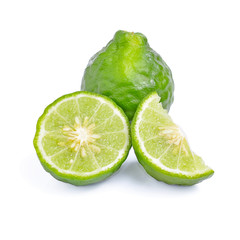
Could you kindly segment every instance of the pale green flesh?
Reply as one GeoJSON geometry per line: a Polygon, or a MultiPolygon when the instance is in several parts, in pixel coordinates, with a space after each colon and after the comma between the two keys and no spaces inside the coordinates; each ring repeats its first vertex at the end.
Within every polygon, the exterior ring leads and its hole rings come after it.
{"type": "MultiPolygon", "coordinates": [[[[201,158],[192,152],[186,139],[184,135],[180,134],[179,142],[172,142],[166,135],[166,131],[173,129],[179,129],[179,127],[175,124],[159,102],[160,99],[156,93],[143,107],[138,120],[138,130],[140,143],[143,148],[143,150],[146,154],[152,161],[156,165],[166,171],[176,173],[182,173],[185,175],[190,175],[192,176],[209,171],[210,169],[205,164],[201,158]]],[[[173,132],[171,136],[177,136],[173,132]]]]}
{"type": "Polygon", "coordinates": [[[39,141],[50,164],[54,164],[58,168],[64,171],[75,173],[87,173],[106,167],[114,162],[118,158],[122,151],[126,151],[126,142],[128,142],[128,133],[121,117],[114,111],[113,107],[106,103],[90,96],[82,96],[80,97],[70,99],[59,104],[45,116],[45,119],[41,127],[42,136],[39,141]],[[68,141],[68,137],[63,133],[63,129],[66,125],[74,129],[75,119],[77,116],[82,124],[86,117],[88,117],[89,125],[95,123],[94,134],[100,135],[100,138],[96,139],[94,143],[100,150],[100,152],[95,152],[87,145],[85,146],[86,156],[82,157],[80,151],[77,151],[71,148],[71,142],[68,141]]]}

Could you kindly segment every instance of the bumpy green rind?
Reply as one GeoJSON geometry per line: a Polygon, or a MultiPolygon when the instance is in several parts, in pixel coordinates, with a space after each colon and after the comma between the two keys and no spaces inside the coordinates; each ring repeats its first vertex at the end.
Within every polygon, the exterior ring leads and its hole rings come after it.
{"type": "Polygon", "coordinates": [[[211,169],[208,171],[201,174],[196,175],[193,177],[182,174],[172,173],[162,169],[151,161],[144,153],[141,148],[137,136],[135,126],[136,128],[136,123],[138,115],[141,111],[144,104],[146,100],[156,93],[157,92],[154,92],[147,95],[139,105],[135,113],[133,120],[131,124],[131,129],[132,145],[134,149],[134,151],[140,164],[141,164],[148,174],[154,178],[159,181],[162,181],[169,184],[182,185],[193,185],[198,183],[206,179],[211,177],[214,173],[215,172],[211,169]]]}
{"type": "Polygon", "coordinates": [[[110,42],[100,51],[91,58],[85,71],[82,81],[81,89],[87,91],[99,93],[107,96],[114,100],[124,111],[131,121],[139,103],[146,95],[153,91],[157,91],[161,99],[162,104],[165,109],[169,110],[173,100],[174,84],[171,71],[160,55],[153,50],[149,45],[146,37],[140,33],[132,33],[124,31],[118,31],[110,42]]]}
{"type": "Polygon", "coordinates": [[[45,108],[44,112],[39,118],[36,127],[36,131],[33,143],[35,149],[38,157],[44,169],[48,172],[55,178],[58,180],[78,186],[82,185],[86,185],[99,182],[104,180],[110,176],[118,170],[126,159],[128,155],[129,151],[131,147],[130,126],[128,119],[123,110],[113,101],[107,97],[94,93],[83,91],[76,92],[64,95],[56,100],[45,108]],[[83,176],[74,174],[67,174],[60,172],[49,163],[44,158],[42,154],[38,145],[38,140],[42,122],[50,109],[58,103],[67,98],[79,95],[79,94],[83,93],[89,95],[97,96],[103,98],[109,102],[122,113],[122,115],[126,121],[129,132],[129,142],[127,146],[126,150],[122,158],[113,166],[109,169],[104,170],[97,173],[98,174],[91,175],[91,177],[87,176],[83,176]]]}

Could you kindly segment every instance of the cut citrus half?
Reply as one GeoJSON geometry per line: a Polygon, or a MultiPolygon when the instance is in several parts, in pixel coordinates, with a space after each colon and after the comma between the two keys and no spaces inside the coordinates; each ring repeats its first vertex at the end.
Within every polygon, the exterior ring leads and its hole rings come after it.
{"type": "Polygon", "coordinates": [[[56,179],[76,185],[84,185],[100,181],[113,174],[121,165],[126,159],[131,146],[129,121],[122,109],[115,104],[111,99],[97,94],[85,92],[77,92],[60,97],[48,106],[38,121],[34,141],[34,146],[41,163],[46,170],[53,175],[56,179]]]}
{"type": "Polygon", "coordinates": [[[156,92],[153,92],[144,99],[139,105],[134,117],[131,128],[132,138],[132,144],[137,157],[140,163],[149,174],[156,179],[171,184],[188,185],[192,185],[197,183],[212,176],[214,171],[207,166],[206,166],[201,157],[192,152],[185,136],[179,127],[175,124],[167,113],[163,108],[160,102],[160,98],[156,92]]]}

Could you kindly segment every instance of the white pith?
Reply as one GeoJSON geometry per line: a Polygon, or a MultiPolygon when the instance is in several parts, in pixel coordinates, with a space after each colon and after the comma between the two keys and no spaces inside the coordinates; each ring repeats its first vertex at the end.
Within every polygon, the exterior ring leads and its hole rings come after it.
{"type": "Polygon", "coordinates": [[[95,123],[94,125],[94,123],[90,124],[89,125],[88,118],[89,117],[85,117],[83,121],[80,120],[79,117],[75,117],[75,122],[73,127],[69,126],[65,126],[62,130],[67,139],[67,142],[60,142],[59,145],[63,146],[67,146],[69,147],[76,152],[80,152],[81,157],[86,157],[87,153],[86,148],[89,147],[93,152],[97,154],[100,153],[101,149],[97,146],[95,145],[95,141],[101,137],[102,136],[98,134],[94,134],[95,123]]]}
{"type": "MultiPolygon", "coordinates": [[[[126,120],[122,115],[122,114],[118,109],[113,107],[111,103],[104,99],[96,96],[85,94],[81,94],[78,96],[74,96],[64,99],[53,106],[49,109],[41,124],[41,127],[39,133],[38,142],[38,146],[41,153],[46,161],[59,172],[62,173],[71,174],[81,176],[89,176],[97,174],[99,172],[101,172],[111,168],[116,164],[122,159],[127,150],[127,147],[129,143],[129,137],[128,128],[126,120]],[[105,104],[109,106],[113,111],[115,113],[112,115],[117,115],[122,120],[124,127],[122,131],[121,132],[125,133],[127,139],[124,146],[121,150],[115,150],[119,152],[117,157],[115,161],[108,165],[103,167],[99,167],[99,168],[93,171],[89,172],[80,172],[72,171],[71,169],[67,170],[64,170],[60,168],[55,164],[52,162],[51,157],[46,154],[41,143],[42,139],[45,135],[47,131],[44,128],[47,117],[48,116],[54,111],[58,108],[58,106],[64,102],[74,99],[78,99],[83,97],[85,97],[92,98],[98,100],[101,104],[105,104]]],[[[73,131],[75,132],[71,131],[74,129],[68,129],[68,126],[66,126],[66,133],[70,130],[73,134],[74,140],[75,140],[72,144],[75,142],[75,146],[77,142],[81,143],[77,140],[79,134],[76,133],[80,131],[82,132],[85,131],[84,135],[85,134],[87,134],[86,129],[76,126],[77,128],[73,131]]],[[[99,150],[98,146],[92,145],[94,147],[90,148],[95,152],[98,152],[99,150]]],[[[93,138],[89,141],[99,138],[100,136],[96,134],[92,134],[93,138]]],[[[96,126],[90,126],[90,125],[87,127],[93,128],[96,126]]],[[[88,140],[83,138],[82,138],[81,140],[88,140]]],[[[80,150],[80,146],[76,150],[80,150]]],[[[73,163],[73,160],[69,161],[73,163]]],[[[97,110],[96,110],[94,114],[95,114],[97,110]]],[[[79,121],[77,120],[75,119],[75,121],[79,121]]],[[[73,144],[72,147],[74,147],[73,144]]]]}
{"type": "MultiPolygon", "coordinates": [[[[201,174],[205,172],[208,168],[205,169],[201,171],[190,172],[184,171],[178,169],[172,169],[167,167],[159,161],[161,160],[156,158],[155,158],[148,153],[144,145],[144,141],[141,138],[139,134],[139,129],[140,123],[142,119],[142,116],[146,108],[148,108],[149,103],[153,101],[154,99],[158,99],[158,102],[160,102],[160,97],[156,94],[152,94],[143,104],[141,110],[138,115],[136,120],[135,129],[136,134],[138,141],[139,139],[140,148],[146,157],[154,164],[161,168],[161,169],[171,173],[182,174],[188,176],[193,176],[197,174],[201,174]]],[[[183,144],[180,144],[183,140],[185,137],[183,133],[179,127],[175,126],[166,130],[166,128],[164,129],[160,129],[160,135],[164,135],[171,146],[172,144],[179,145],[180,145],[181,148],[183,144]]],[[[187,149],[183,149],[184,152],[187,149]]]]}
{"type": "Polygon", "coordinates": [[[159,135],[165,138],[167,142],[171,145],[173,144],[178,147],[182,149],[186,154],[188,154],[187,149],[186,151],[185,145],[182,144],[185,137],[183,133],[180,128],[176,125],[172,125],[174,126],[162,127],[157,128],[160,130],[159,135]]]}

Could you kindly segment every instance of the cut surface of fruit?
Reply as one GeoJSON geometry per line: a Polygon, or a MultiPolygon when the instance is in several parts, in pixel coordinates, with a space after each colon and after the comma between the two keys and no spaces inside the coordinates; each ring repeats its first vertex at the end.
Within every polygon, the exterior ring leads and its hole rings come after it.
{"type": "Polygon", "coordinates": [[[116,105],[111,99],[97,94],[85,92],[76,92],[74,93],[65,95],[61,97],[48,106],[38,121],[34,142],[34,146],[41,163],[46,170],[59,180],[78,185],[84,185],[100,181],[106,178],[115,172],[121,165],[127,157],[131,145],[129,123],[128,119],[121,108],[116,105]]]}
{"type": "Polygon", "coordinates": [[[190,148],[187,140],[184,134],[181,130],[172,120],[160,102],[160,98],[156,92],[154,92],[149,95],[140,103],[136,112],[131,126],[132,138],[132,145],[139,161],[145,169],[150,175],[158,180],[171,184],[192,185],[212,176],[214,172],[212,169],[205,165],[201,157],[192,152],[190,148]]]}

